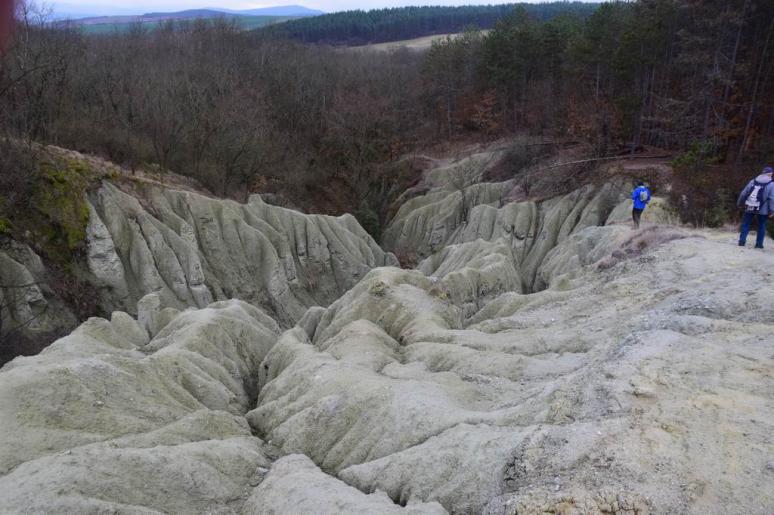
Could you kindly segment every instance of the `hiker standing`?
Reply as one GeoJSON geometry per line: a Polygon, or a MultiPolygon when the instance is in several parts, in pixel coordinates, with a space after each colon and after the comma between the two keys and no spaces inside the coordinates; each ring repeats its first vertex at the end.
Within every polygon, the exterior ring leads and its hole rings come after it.
{"type": "Polygon", "coordinates": [[[651,199],[651,192],[641,180],[632,192],[631,197],[633,201],[632,217],[633,221],[633,225],[635,229],[639,228],[642,214],[651,199]]]}
{"type": "Polygon", "coordinates": [[[745,246],[748,233],[753,220],[757,219],[758,227],[755,248],[763,249],[767,219],[774,211],[774,186],[772,182],[772,175],[774,171],[771,167],[765,167],[761,174],[747,184],[740,194],[736,205],[745,210],[743,215],[738,246],[745,246]]]}

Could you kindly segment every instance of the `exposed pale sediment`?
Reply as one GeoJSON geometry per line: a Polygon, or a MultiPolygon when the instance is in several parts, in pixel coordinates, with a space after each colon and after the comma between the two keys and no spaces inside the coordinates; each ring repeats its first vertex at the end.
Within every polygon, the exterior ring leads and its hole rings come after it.
{"type": "Polygon", "coordinates": [[[0,490],[4,510],[11,512],[412,513],[740,513],[769,514],[774,508],[770,463],[774,457],[774,363],[772,345],[774,290],[760,286],[773,277],[774,255],[736,247],[730,233],[690,231],[651,225],[638,231],[614,222],[627,215],[616,186],[590,187],[544,202],[500,202],[503,185],[480,185],[468,209],[454,204],[458,191],[442,191],[444,173],[435,173],[429,194],[406,202],[387,233],[390,249],[405,245],[424,258],[416,270],[399,270],[351,218],[312,217],[265,205],[257,199],[242,205],[154,187],[142,202],[106,184],[94,198],[89,259],[108,303],[133,303],[131,315],[117,310],[109,320],[91,319],[35,357],[18,358],[0,370],[0,490]],[[246,301],[207,302],[230,295],[245,297],[246,301]]]}

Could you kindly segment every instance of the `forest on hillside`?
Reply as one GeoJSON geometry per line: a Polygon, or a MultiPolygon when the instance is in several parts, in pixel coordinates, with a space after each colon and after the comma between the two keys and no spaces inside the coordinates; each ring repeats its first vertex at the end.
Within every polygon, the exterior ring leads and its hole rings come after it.
{"type": "MultiPolygon", "coordinates": [[[[679,152],[678,169],[688,195],[683,211],[688,221],[719,223],[733,216],[733,192],[740,175],[749,176],[774,152],[774,41],[774,4],[761,0],[705,1],[681,0],[644,0],[606,3],[585,17],[572,10],[545,20],[517,6],[486,34],[474,31],[435,43],[428,52],[356,53],[279,39],[267,33],[245,32],[225,21],[169,24],[153,32],[137,27],[125,33],[91,37],[69,27],[44,23],[30,6],[20,8],[14,36],[4,50],[0,67],[0,188],[4,193],[0,207],[0,231],[22,236],[23,218],[40,207],[41,191],[66,186],[66,176],[43,172],[35,159],[37,144],[50,144],[103,156],[131,170],[171,171],[194,178],[215,194],[241,199],[257,191],[305,210],[332,213],[353,212],[376,237],[389,212],[389,202],[411,179],[399,157],[437,144],[521,135],[548,141],[579,141],[588,147],[589,157],[616,154],[648,145],[679,152]]],[[[56,222],[60,209],[43,214],[56,222]]]]}
{"type": "Polygon", "coordinates": [[[367,11],[358,10],[334,13],[321,16],[290,21],[264,29],[276,36],[307,43],[321,43],[335,45],[359,45],[416,38],[421,36],[459,32],[466,28],[487,29],[518,7],[536,20],[545,21],[560,15],[584,17],[592,13],[599,4],[579,2],[555,2],[551,3],[451,6],[416,6],[378,9],[367,11]]]}

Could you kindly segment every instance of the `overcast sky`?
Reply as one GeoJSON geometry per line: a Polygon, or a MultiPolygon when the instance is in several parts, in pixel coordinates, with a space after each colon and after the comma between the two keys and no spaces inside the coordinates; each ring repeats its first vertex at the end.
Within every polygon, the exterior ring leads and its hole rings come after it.
{"type": "MultiPolygon", "coordinates": [[[[412,5],[457,5],[513,3],[509,1],[441,0],[291,0],[272,2],[259,2],[239,0],[90,0],[83,2],[68,0],[62,2],[55,0],[45,0],[46,4],[53,7],[55,12],[72,16],[79,15],[141,14],[147,12],[156,12],[175,11],[194,8],[217,7],[232,9],[245,9],[295,4],[328,12],[355,9],[371,9],[385,7],[412,5]]],[[[525,0],[534,3],[540,0],[525,0]]]]}

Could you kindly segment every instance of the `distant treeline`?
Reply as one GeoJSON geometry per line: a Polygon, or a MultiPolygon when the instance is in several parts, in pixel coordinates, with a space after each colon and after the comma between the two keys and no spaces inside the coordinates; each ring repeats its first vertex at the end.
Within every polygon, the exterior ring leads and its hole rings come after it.
{"type": "MultiPolygon", "coordinates": [[[[162,19],[158,16],[152,15],[133,21],[111,21],[109,17],[105,17],[106,22],[94,23],[86,23],[76,20],[66,22],[78,28],[87,35],[111,34],[117,32],[128,32],[134,30],[139,26],[144,30],[151,31],[161,29],[166,24],[179,27],[186,24],[193,25],[202,23],[206,24],[218,20],[223,20],[243,30],[251,30],[294,19],[295,17],[257,15],[253,16],[243,15],[234,15],[226,13],[216,13],[210,16],[162,19]]],[[[114,17],[118,20],[126,19],[124,17],[114,17]]]]}
{"type": "MultiPolygon", "coordinates": [[[[688,181],[711,177],[706,171],[721,165],[750,174],[774,153],[774,5],[770,0],[644,0],[603,3],[588,17],[571,11],[582,4],[555,4],[552,9],[568,8],[566,15],[550,16],[535,5],[516,7],[486,33],[471,31],[435,42],[428,52],[346,52],[339,49],[272,38],[261,31],[245,31],[226,21],[167,24],[152,32],[139,28],[100,37],[36,21],[33,13],[21,13],[14,37],[0,58],[0,138],[53,144],[104,156],[131,169],[169,170],[194,177],[218,194],[242,197],[251,192],[274,192],[298,206],[330,213],[355,212],[361,220],[384,220],[391,196],[405,189],[397,181],[407,153],[450,142],[493,139],[515,134],[544,140],[583,141],[591,158],[650,145],[682,153],[680,164],[688,181]]],[[[0,148],[0,233],[4,219],[35,208],[33,174],[4,158],[0,148]]],[[[721,188],[715,180],[687,191],[685,207],[696,219],[721,221],[734,213],[732,185],[721,188]],[[704,207],[694,204],[699,195],[707,196],[704,207]]],[[[518,165],[507,170],[511,177],[521,172],[518,165]]]]}
{"type": "Polygon", "coordinates": [[[415,38],[429,35],[458,32],[467,28],[489,29],[499,20],[520,6],[534,19],[544,21],[560,15],[571,15],[585,17],[593,13],[600,4],[579,2],[554,2],[550,3],[459,6],[432,6],[391,8],[366,11],[348,11],[286,22],[267,29],[274,35],[307,43],[322,43],[334,45],[358,45],[415,38]]]}

